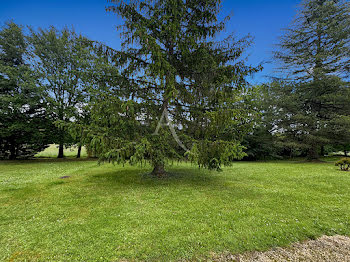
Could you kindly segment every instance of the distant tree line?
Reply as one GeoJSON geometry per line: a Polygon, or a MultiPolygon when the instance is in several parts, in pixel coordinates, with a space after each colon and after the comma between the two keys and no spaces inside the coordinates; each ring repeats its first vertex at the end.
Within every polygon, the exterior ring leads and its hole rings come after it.
{"type": "Polygon", "coordinates": [[[349,83],[350,61],[350,15],[349,2],[345,1],[317,0],[308,0],[303,2],[298,14],[292,25],[287,29],[280,41],[279,49],[275,54],[275,59],[279,64],[282,77],[275,77],[271,83],[261,86],[257,106],[262,116],[253,133],[245,138],[245,144],[248,149],[248,156],[253,159],[262,159],[268,157],[287,157],[304,156],[311,160],[316,159],[330,152],[337,151],[343,151],[346,155],[350,148],[350,88],[349,83]]]}
{"type": "Polygon", "coordinates": [[[0,157],[10,159],[27,158],[42,150],[50,144],[54,143],[59,145],[58,157],[62,159],[64,146],[77,144],[81,147],[79,134],[73,135],[62,125],[58,121],[79,123],[87,122],[89,117],[88,105],[91,98],[91,89],[96,86],[98,71],[104,64],[108,67],[113,66],[104,57],[91,47],[91,41],[69,29],[58,30],[53,27],[46,29],[40,29],[36,31],[31,28],[27,29],[29,33],[25,35],[23,27],[12,22],[7,22],[0,32],[0,141],[0,157]]]}
{"type": "Polygon", "coordinates": [[[31,28],[27,30],[12,22],[5,23],[0,33],[0,157],[11,159],[30,157],[52,143],[59,144],[58,157],[63,157],[63,147],[69,145],[86,146],[89,151],[104,161],[128,162],[132,164],[149,162],[153,167],[153,175],[164,176],[166,163],[170,160],[187,158],[201,167],[220,170],[221,166],[242,158],[253,160],[302,156],[311,160],[316,159],[330,151],[350,151],[350,88],[349,84],[350,58],[349,41],[350,37],[350,15],[349,2],[330,0],[304,0],[295,21],[284,33],[274,57],[279,66],[279,70],[269,83],[251,87],[246,79],[263,68],[259,65],[254,67],[246,64],[244,52],[252,42],[249,36],[240,39],[231,33],[224,40],[218,41],[216,36],[224,30],[229,17],[219,21],[218,16],[221,9],[221,0],[209,0],[171,1],[167,0],[145,1],[125,1],[113,0],[107,10],[115,13],[123,19],[122,34],[122,50],[116,50],[97,41],[93,41],[68,29],[59,30],[53,27],[35,30],[31,28]],[[173,130],[165,126],[157,129],[160,120],[171,120],[173,130]]]}

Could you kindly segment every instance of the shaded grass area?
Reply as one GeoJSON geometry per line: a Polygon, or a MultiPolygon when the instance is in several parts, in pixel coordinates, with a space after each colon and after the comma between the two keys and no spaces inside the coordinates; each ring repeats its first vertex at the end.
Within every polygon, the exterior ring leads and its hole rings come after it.
{"type": "MultiPolygon", "coordinates": [[[[36,158],[57,158],[58,154],[58,145],[54,144],[52,144],[44,150],[40,152],[35,155],[36,158]]],[[[65,147],[64,150],[64,156],[67,157],[76,157],[78,151],[78,147],[77,146],[73,146],[71,147],[65,147]]],[[[87,157],[86,147],[82,147],[81,153],[81,157],[87,157]]]]}
{"type": "Polygon", "coordinates": [[[350,235],[350,173],[340,171],[331,163],[275,162],[238,162],[218,173],[202,170],[185,163],[170,167],[171,177],[159,180],[143,175],[151,170],[128,166],[99,165],[94,161],[30,161],[12,162],[0,162],[0,260],[19,261],[116,261],[122,259],[132,260],[165,261],[181,259],[194,260],[210,256],[210,252],[219,253],[225,251],[233,253],[255,250],[265,250],[272,247],[285,245],[309,238],[313,239],[324,234],[350,235]],[[60,179],[63,175],[71,178],[60,179]]]}

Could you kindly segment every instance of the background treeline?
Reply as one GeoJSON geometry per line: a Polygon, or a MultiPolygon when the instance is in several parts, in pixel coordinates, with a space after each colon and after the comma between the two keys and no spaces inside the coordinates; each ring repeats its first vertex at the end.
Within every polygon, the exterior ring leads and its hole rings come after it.
{"type": "MultiPolygon", "coordinates": [[[[153,40],[166,41],[173,32],[164,31],[150,39],[144,31],[137,31],[135,24],[142,28],[143,21],[134,21],[128,25],[131,33],[137,33],[142,47],[138,50],[134,48],[127,49],[127,55],[76,33],[68,28],[61,30],[51,27],[47,29],[27,29],[12,22],[5,23],[0,32],[0,158],[11,159],[31,157],[52,143],[59,144],[58,157],[63,157],[63,147],[70,145],[86,146],[88,151],[103,158],[118,158],[112,149],[123,149],[124,158],[136,157],[152,145],[153,141],[140,139],[142,146],[134,146],[135,137],[141,135],[145,128],[154,129],[150,122],[163,113],[157,107],[158,92],[169,92],[169,97],[177,92],[185,92],[187,88],[195,88],[190,101],[188,95],[179,96],[169,105],[176,128],[181,133],[181,126],[186,126],[188,137],[209,141],[213,137],[222,136],[225,141],[231,140],[235,143],[214,152],[213,144],[198,144],[197,151],[191,150],[187,156],[191,158],[196,153],[203,165],[211,165],[213,159],[220,159],[219,151],[227,152],[228,148],[234,148],[230,157],[252,160],[303,156],[312,160],[333,151],[350,151],[350,51],[349,47],[350,33],[349,3],[345,1],[317,0],[304,1],[294,22],[285,30],[274,58],[279,70],[269,83],[251,87],[243,78],[261,69],[238,63],[224,69],[219,66],[239,57],[250,43],[250,39],[238,40],[229,50],[195,40],[200,31],[189,32],[185,35],[177,36],[180,40],[169,47],[165,56],[153,40]],[[220,130],[206,129],[206,134],[198,134],[200,122],[212,104],[203,105],[202,111],[192,111],[192,105],[198,105],[204,101],[215,101],[216,115],[211,117],[218,122],[229,119],[217,110],[227,104],[228,94],[234,107],[235,128],[220,130]],[[226,100],[222,102],[211,92],[213,79],[204,79],[214,67],[216,82],[226,86],[232,82],[240,88],[222,93],[226,100]],[[148,74],[136,80],[135,75],[140,76],[141,72],[155,72],[161,76],[157,80],[148,74]],[[173,89],[161,89],[158,85],[163,75],[165,80],[165,85],[173,89]],[[173,71],[180,72],[178,77],[174,72],[173,78],[167,76],[173,71]],[[194,86],[188,87],[188,79],[193,79],[194,86]],[[191,66],[200,74],[187,71],[191,66]],[[186,80],[181,83],[176,83],[181,76],[186,80]],[[196,55],[186,52],[193,49],[197,51],[196,55]],[[123,139],[133,143],[126,144],[117,139],[123,139]],[[197,152],[212,151],[202,156],[197,152]],[[154,59],[153,64],[147,64],[148,59],[154,59]],[[149,57],[142,61],[137,56],[149,57]],[[181,55],[173,56],[178,49],[181,55]],[[207,154],[219,154],[217,158],[207,154]],[[140,109],[141,115],[133,114],[140,109]]],[[[183,150],[174,145],[161,149],[171,153],[173,157],[179,158],[183,150]]],[[[132,7],[117,6],[116,12],[128,19],[128,12],[132,7]]],[[[163,134],[164,141],[158,144],[165,145],[174,138],[163,134]]],[[[149,156],[153,149],[143,154],[149,156]]],[[[186,135],[180,138],[186,142],[186,135]]],[[[237,41],[229,37],[227,41],[237,41]]]]}
{"type": "Polygon", "coordinates": [[[108,62],[102,53],[92,47],[91,41],[67,28],[60,30],[54,28],[34,30],[30,28],[25,28],[12,22],[7,22],[2,28],[0,35],[0,158],[11,159],[30,157],[45,148],[50,144],[54,143],[59,145],[58,157],[63,158],[63,147],[75,144],[79,145],[78,158],[80,153],[81,146],[79,134],[72,134],[65,128],[59,125],[59,121],[79,123],[88,122],[89,116],[88,104],[93,94],[93,88],[100,86],[100,79],[108,74],[109,69],[113,75],[113,63],[108,62]]]}
{"type": "Polygon", "coordinates": [[[280,40],[279,49],[275,54],[275,61],[279,63],[279,67],[282,77],[274,77],[274,81],[261,87],[257,107],[262,114],[262,118],[251,135],[246,137],[249,158],[253,158],[306,156],[311,160],[332,151],[342,151],[346,154],[350,147],[350,92],[349,81],[350,59],[350,26],[349,1],[334,1],[320,0],[318,1],[304,1],[298,14],[292,25],[286,30],[280,40]]]}

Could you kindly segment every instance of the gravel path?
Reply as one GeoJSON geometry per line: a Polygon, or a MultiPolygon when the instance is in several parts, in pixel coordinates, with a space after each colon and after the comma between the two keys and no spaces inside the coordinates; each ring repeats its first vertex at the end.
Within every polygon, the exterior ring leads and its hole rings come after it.
{"type": "Polygon", "coordinates": [[[345,236],[338,236],[324,236],[316,240],[311,240],[300,243],[296,243],[286,248],[277,248],[264,252],[251,252],[238,255],[224,254],[214,257],[211,261],[223,262],[227,261],[248,262],[278,262],[282,261],[299,262],[345,262],[350,261],[350,238],[345,236]]]}

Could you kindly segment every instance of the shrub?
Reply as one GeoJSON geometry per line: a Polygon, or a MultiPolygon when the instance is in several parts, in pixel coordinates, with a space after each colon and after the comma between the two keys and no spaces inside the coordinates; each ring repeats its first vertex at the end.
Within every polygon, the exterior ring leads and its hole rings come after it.
{"type": "Polygon", "coordinates": [[[350,158],[343,158],[341,159],[335,163],[336,166],[340,166],[340,169],[343,171],[348,171],[350,167],[350,158]]]}

